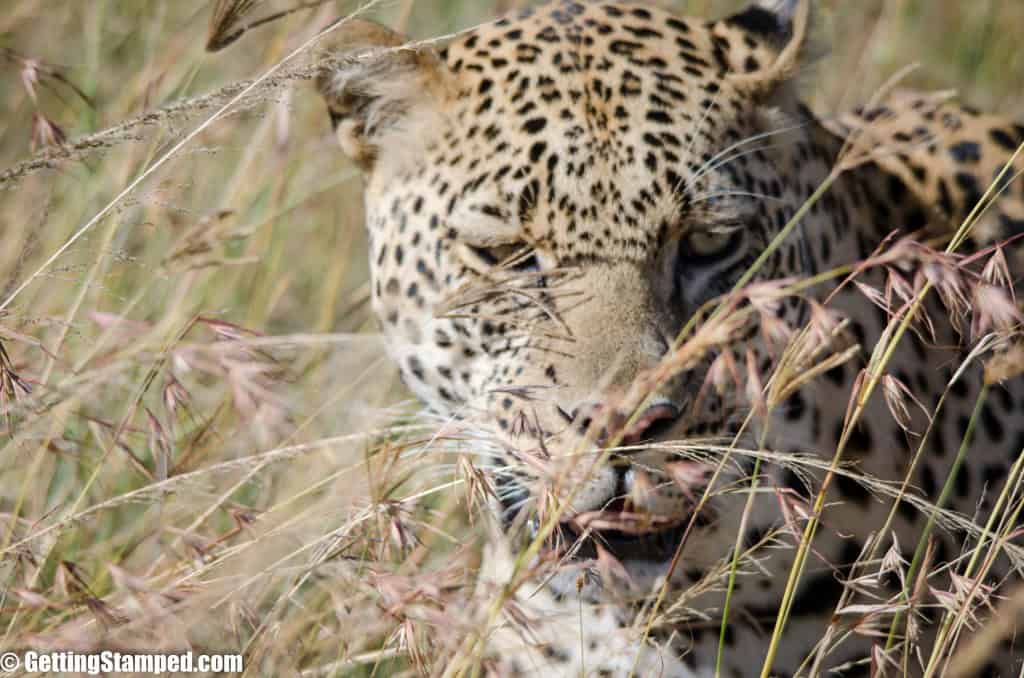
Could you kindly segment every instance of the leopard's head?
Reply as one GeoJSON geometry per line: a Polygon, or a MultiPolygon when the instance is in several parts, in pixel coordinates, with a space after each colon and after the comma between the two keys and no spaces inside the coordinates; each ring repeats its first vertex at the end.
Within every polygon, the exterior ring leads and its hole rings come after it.
{"type": "MultiPolygon", "coordinates": [[[[749,408],[747,391],[709,373],[729,341],[741,340],[734,365],[745,373],[748,346],[754,364],[765,358],[762,336],[735,336],[743,327],[709,325],[698,310],[732,289],[802,204],[810,187],[828,172],[830,159],[813,154],[792,82],[805,49],[809,2],[761,2],[727,18],[710,22],[625,3],[559,2],[472,29],[442,47],[416,45],[376,24],[350,19],[330,38],[342,48],[327,61],[318,82],[343,150],[364,169],[366,223],[370,234],[373,304],[408,387],[438,412],[489,423],[502,441],[498,487],[510,520],[564,503],[561,536],[595,531],[580,553],[602,544],[628,562],[669,558],[708,476],[707,454],[695,461],[693,440],[729,441],[749,408]]],[[[735,509],[713,504],[693,526],[694,538],[709,541],[686,556],[697,561],[718,559],[735,538],[729,529],[715,529],[736,517],[735,509]]],[[[800,273],[807,261],[797,233],[757,268],[756,280],[800,273]]]]}

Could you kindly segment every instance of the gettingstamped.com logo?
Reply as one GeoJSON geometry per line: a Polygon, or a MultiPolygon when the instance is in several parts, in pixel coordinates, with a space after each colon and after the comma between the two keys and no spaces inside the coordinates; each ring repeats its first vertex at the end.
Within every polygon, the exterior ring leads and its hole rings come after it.
{"type": "Polygon", "coordinates": [[[188,651],[177,653],[155,653],[151,654],[129,653],[107,650],[87,653],[70,651],[42,651],[26,650],[18,652],[11,651],[0,654],[0,671],[7,672],[23,671],[29,673],[75,673],[93,675],[127,673],[158,675],[168,673],[243,673],[243,662],[241,654],[201,654],[188,651]]]}

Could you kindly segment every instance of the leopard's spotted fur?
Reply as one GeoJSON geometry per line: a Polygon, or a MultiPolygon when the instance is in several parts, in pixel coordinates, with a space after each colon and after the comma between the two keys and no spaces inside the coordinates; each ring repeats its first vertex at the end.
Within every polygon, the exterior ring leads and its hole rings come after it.
{"type": "MultiPolygon", "coordinates": [[[[821,352],[789,369],[802,370],[855,342],[862,348],[753,420],[736,446],[770,451],[741,543],[753,546],[779,526],[801,526],[801,497],[812,496],[843,433],[851,392],[891,318],[859,287],[830,278],[776,304],[768,280],[807,278],[878,255],[889,258],[856,277],[901,306],[903,287],[931,280],[955,302],[957,290],[979,289],[981,261],[957,262],[911,244],[930,240],[944,246],[1024,140],[1024,127],[934,97],[900,92],[850,115],[823,120],[799,103],[792,81],[805,50],[808,3],[763,1],[720,21],[684,18],[635,3],[561,1],[472,29],[442,48],[396,49],[405,39],[367,22],[347,22],[335,37],[345,49],[370,48],[329,63],[319,81],[343,149],[366,170],[366,219],[370,234],[374,306],[408,386],[435,410],[492,425],[507,451],[494,460],[508,534],[496,535],[481,586],[497,586],[510,576],[513,541],[541,525],[559,499],[567,504],[557,538],[579,535],[583,518],[621,521],[639,514],[686,525],[707,479],[702,462],[686,461],[668,441],[685,441],[712,464],[757,400],[731,373],[770,375],[783,357],[770,328],[815,326],[821,352]],[[778,249],[761,264],[745,307],[761,311],[760,327],[740,326],[703,354],[676,336],[703,304],[729,290],[830,175],[835,179],[778,249]],[[802,453],[822,463],[807,463],[810,488],[783,462],[802,453]],[[831,311],[850,320],[845,334],[828,335],[831,311]],[[606,442],[655,442],[609,454],[606,442]]],[[[772,673],[797,672],[832,619],[844,577],[893,504],[866,489],[864,478],[898,481],[907,475],[913,451],[922,444],[926,455],[910,474],[910,496],[935,501],[957,453],[982,384],[980,363],[952,378],[988,319],[1006,334],[1020,318],[1008,298],[1024,267],[1019,243],[1004,247],[1011,289],[980,288],[994,308],[949,309],[933,291],[921,311],[933,324],[900,340],[877,390],[844,442],[846,466],[836,477],[772,673]],[[943,392],[947,396],[925,440],[906,431],[924,432],[943,392]],[[905,422],[894,420],[892,400],[910,402],[905,422]],[[973,329],[944,320],[959,313],[976,319],[973,329]]],[[[489,635],[492,671],[546,675],[711,675],[717,650],[721,587],[700,594],[734,546],[747,494],[719,491],[694,523],[672,577],[666,620],[644,635],[649,593],[666,573],[682,530],[666,528],[636,543],[606,529],[582,541],[571,566],[597,556],[607,576],[608,550],[621,560],[630,585],[613,576],[579,579],[573,568],[516,603],[530,630],[509,625],[489,635]]],[[[937,544],[937,563],[957,556],[971,520],[983,525],[1011,465],[1024,449],[1024,381],[1018,377],[991,387],[948,507],[969,517],[937,544]]],[[[746,677],[760,671],[794,549],[761,548],[736,583],[726,638],[726,673],[746,677]]],[[[958,251],[974,252],[1024,233],[1024,160],[1018,159],[997,188],[1003,190],[958,251]]],[[[842,616],[820,669],[866,656],[867,636],[847,633],[842,616]]],[[[903,549],[912,549],[925,522],[926,505],[900,502],[892,530],[903,549]]],[[[753,464],[741,454],[718,485],[736,491],[753,464]]],[[[992,657],[991,671],[1016,676],[1021,649],[992,657]]],[[[704,313],[695,332],[714,326],[704,313]]],[[[1010,569],[1009,557],[992,574],[1010,569]]]]}

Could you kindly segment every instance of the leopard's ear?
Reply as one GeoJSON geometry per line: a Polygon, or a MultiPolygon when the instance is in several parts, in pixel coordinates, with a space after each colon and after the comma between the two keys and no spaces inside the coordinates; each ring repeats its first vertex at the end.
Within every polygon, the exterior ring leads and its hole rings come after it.
{"type": "Polygon", "coordinates": [[[801,2],[801,0],[755,0],[747,12],[760,10],[769,14],[774,18],[775,24],[772,30],[786,34],[792,34],[792,30],[799,6],[803,4],[811,6],[813,2],[801,2]]]}
{"type": "Polygon", "coordinates": [[[377,23],[359,19],[346,19],[325,40],[326,44],[322,46],[326,53],[316,80],[316,87],[326,102],[332,125],[343,151],[366,171],[373,168],[384,146],[400,132],[414,126],[414,118],[419,114],[435,109],[444,96],[446,68],[436,52],[427,46],[405,47],[408,38],[377,23]]]}
{"type": "Polygon", "coordinates": [[[783,84],[793,79],[811,51],[809,35],[812,22],[812,10],[816,0],[756,0],[744,10],[727,18],[722,23],[756,38],[759,44],[767,45],[770,52],[768,60],[746,59],[734,69],[732,80],[737,88],[757,98],[770,98],[783,84]]]}

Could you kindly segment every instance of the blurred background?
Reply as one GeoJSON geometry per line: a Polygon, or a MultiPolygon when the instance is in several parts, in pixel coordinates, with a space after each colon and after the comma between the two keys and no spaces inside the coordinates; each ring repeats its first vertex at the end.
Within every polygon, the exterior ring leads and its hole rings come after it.
{"type": "MultiPolygon", "coordinates": [[[[187,646],[243,651],[261,673],[301,667],[323,674],[381,675],[424,667],[455,645],[475,609],[470,577],[481,529],[466,510],[483,495],[472,464],[472,440],[431,455],[411,451],[433,435],[434,425],[404,418],[415,411],[376,339],[367,304],[367,269],[358,172],[337,152],[322,105],[304,80],[273,79],[211,122],[210,117],[242,89],[231,84],[261,76],[353,3],[258,0],[220,4],[204,0],[6,0],[0,16],[0,516],[0,646],[90,647],[114,644],[150,649],[187,646]],[[249,10],[235,26],[303,4],[309,8],[246,31],[220,52],[205,52],[211,16],[231,3],[249,10]],[[125,196],[110,203],[158,160],[161,166],[125,196]],[[202,132],[167,159],[166,152],[202,124],[202,132]],[[456,609],[450,629],[439,622],[456,609]]],[[[904,85],[956,91],[969,103],[1024,119],[1024,3],[1014,0],[822,0],[817,36],[826,53],[802,82],[807,99],[823,114],[856,106],[905,65],[919,63],[904,85]]],[[[525,3],[512,0],[390,0],[376,4],[371,15],[420,39],[458,31],[525,3]]],[[[723,0],[654,3],[684,13],[711,17],[737,11],[743,3],[723,0]]]]}

